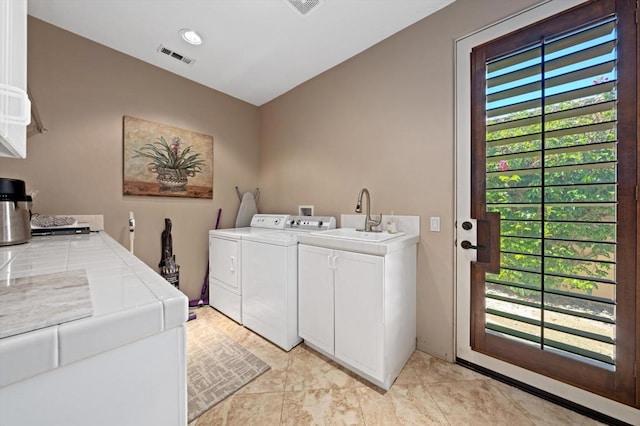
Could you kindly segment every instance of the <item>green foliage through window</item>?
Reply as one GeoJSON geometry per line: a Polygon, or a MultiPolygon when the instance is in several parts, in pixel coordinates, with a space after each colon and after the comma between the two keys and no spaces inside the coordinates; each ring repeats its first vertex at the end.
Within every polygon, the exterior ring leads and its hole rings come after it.
{"type": "Polygon", "coordinates": [[[615,357],[613,339],[609,323],[615,320],[617,161],[615,39],[615,28],[605,23],[600,31],[597,27],[589,29],[597,38],[573,42],[570,35],[487,64],[486,177],[486,211],[501,213],[501,270],[499,274],[486,274],[487,328],[539,343],[541,334],[534,330],[542,324],[551,329],[546,338],[561,338],[566,331],[561,324],[547,325],[548,319],[574,316],[589,326],[570,339],[577,352],[612,364],[615,357]],[[599,320],[607,322],[603,331],[598,331],[599,320]],[[545,309],[551,312],[548,317],[542,314],[545,309]],[[527,60],[519,63],[518,54],[527,60]]]}

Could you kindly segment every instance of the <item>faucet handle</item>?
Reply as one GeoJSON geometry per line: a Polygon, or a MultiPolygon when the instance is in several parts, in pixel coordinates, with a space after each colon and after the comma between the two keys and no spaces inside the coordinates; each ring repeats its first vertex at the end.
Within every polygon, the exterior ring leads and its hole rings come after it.
{"type": "Polygon", "coordinates": [[[364,230],[368,232],[379,232],[373,230],[373,227],[375,227],[381,224],[382,220],[382,214],[380,214],[377,219],[376,219],[371,216],[370,215],[365,218],[365,228],[364,230]]]}

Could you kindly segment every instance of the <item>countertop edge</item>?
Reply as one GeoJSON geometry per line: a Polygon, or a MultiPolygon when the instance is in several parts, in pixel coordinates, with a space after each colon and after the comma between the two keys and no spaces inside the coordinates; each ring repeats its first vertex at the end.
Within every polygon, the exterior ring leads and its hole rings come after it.
{"type": "Polygon", "coordinates": [[[331,249],[341,250],[367,254],[383,256],[419,242],[420,234],[407,234],[388,240],[380,242],[373,242],[352,240],[327,236],[304,234],[300,234],[298,238],[299,243],[309,245],[331,249]]]}
{"type": "MultiPolygon", "coordinates": [[[[85,241],[89,244],[102,244],[105,254],[117,255],[114,267],[125,268],[135,279],[136,287],[145,289],[151,296],[148,301],[140,305],[125,307],[112,312],[102,313],[94,312],[92,316],[15,335],[0,339],[0,387],[4,387],[82,359],[96,355],[182,325],[188,320],[188,297],[167,282],[157,273],[104,232],[90,234],[85,241]],[[128,329],[126,333],[119,332],[128,329]]],[[[8,259],[1,267],[5,267],[21,255],[25,256],[30,244],[34,243],[46,246],[46,239],[59,243],[71,238],[67,236],[41,237],[19,247],[19,249],[2,247],[8,254],[8,259]]]]}

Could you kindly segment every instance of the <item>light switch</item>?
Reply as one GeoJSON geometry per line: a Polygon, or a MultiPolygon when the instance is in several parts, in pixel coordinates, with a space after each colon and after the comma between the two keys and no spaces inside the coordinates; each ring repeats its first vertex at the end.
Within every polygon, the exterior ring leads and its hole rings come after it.
{"type": "Polygon", "coordinates": [[[435,232],[440,232],[440,217],[431,217],[430,220],[430,231],[435,232]]]}

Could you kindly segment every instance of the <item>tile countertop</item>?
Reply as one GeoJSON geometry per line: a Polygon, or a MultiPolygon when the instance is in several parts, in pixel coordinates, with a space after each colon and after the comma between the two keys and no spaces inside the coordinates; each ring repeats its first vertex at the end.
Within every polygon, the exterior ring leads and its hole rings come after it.
{"type": "Polygon", "coordinates": [[[20,277],[14,277],[8,280],[0,280],[0,339],[90,316],[92,315],[92,301],[86,271],[78,270],[20,277]],[[25,309],[25,300],[34,308],[25,309]]]}
{"type": "MultiPolygon", "coordinates": [[[[188,301],[186,296],[104,232],[90,234],[36,237],[26,244],[0,247],[0,282],[9,283],[24,279],[49,274],[57,275],[72,271],[83,271],[88,282],[91,304],[80,316],[89,316],[55,325],[43,324],[33,324],[38,329],[0,339],[0,388],[33,376],[156,334],[185,323],[188,316],[188,301]]],[[[44,298],[28,298],[15,301],[17,305],[11,312],[22,312],[28,317],[30,311],[41,309],[44,298]]]]}
{"type": "MultiPolygon", "coordinates": [[[[420,220],[419,216],[393,216],[398,226],[398,231],[405,234],[391,239],[379,242],[359,241],[328,236],[323,236],[322,232],[312,233],[301,233],[298,237],[299,243],[327,248],[382,256],[411,245],[418,244],[420,236],[420,220]]],[[[364,215],[341,214],[341,228],[363,228],[364,220],[364,215]]],[[[384,224],[388,216],[382,215],[382,223],[384,224]]]]}

